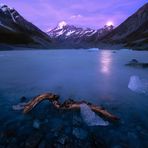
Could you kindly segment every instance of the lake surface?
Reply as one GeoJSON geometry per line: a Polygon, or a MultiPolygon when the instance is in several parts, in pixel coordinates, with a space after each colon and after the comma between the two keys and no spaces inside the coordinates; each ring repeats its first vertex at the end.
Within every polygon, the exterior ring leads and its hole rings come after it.
{"type": "MultiPolygon", "coordinates": [[[[81,118],[79,112],[68,112],[64,113],[57,111],[51,106],[49,102],[44,102],[30,113],[24,116],[20,111],[13,111],[11,106],[20,102],[20,97],[24,96],[28,98],[28,100],[35,96],[45,92],[53,92],[60,95],[61,102],[69,98],[76,100],[85,100],[104,107],[109,111],[120,117],[120,122],[117,124],[110,123],[110,125],[106,127],[99,126],[95,127],[87,127],[83,121],[81,127],[87,134],[86,138],[90,140],[90,135],[94,134],[101,141],[100,146],[109,147],[114,147],[118,148],[123,147],[138,147],[142,148],[148,146],[148,93],[139,93],[132,91],[128,88],[130,77],[135,75],[148,82],[148,69],[132,68],[124,65],[132,59],[136,59],[141,62],[148,62],[148,52],[144,51],[133,51],[124,49],[113,52],[112,50],[101,50],[97,51],[79,50],[34,50],[30,51],[26,50],[22,51],[0,51],[0,119],[1,123],[0,126],[1,136],[0,144],[6,146],[10,144],[19,145],[19,147],[24,147],[26,145],[25,138],[30,136],[39,134],[44,137],[41,141],[44,141],[45,145],[50,145],[50,140],[61,137],[54,134],[48,135],[53,132],[53,128],[57,133],[61,126],[64,127],[63,135],[71,137],[75,144],[75,147],[81,147],[86,139],[81,140],[78,138],[73,137],[72,130],[74,128],[80,127],[80,125],[74,126],[75,118],[81,118]],[[34,129],[33,124],[37,119],[41,125],[39,129],[34,129]],[[65,130],[68,131],[69,127],[71,129],[66,134],[65,130]],[[10,135],[10,131],[15,134],[10,135]],[[81,143],[80,146],[76,144],[81,143]]],[[[89,143],[86,147],[90,147],[89,143]]]]}

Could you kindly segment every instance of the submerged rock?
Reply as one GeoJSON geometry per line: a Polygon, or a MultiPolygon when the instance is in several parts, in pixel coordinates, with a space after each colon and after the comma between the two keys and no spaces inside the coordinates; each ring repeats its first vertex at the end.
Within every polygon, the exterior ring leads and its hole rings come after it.
{"type": "Polygon", "coordinates": [[[134,64],[138,63],[138,60],[134,59],[133,59],[128,63],[134,64]]]}
{"type": "Polygon", "coordinates": [[[130,62],[126,64],[126,66],[130,66],[140,68],[148,68],[148,63],[142,63],[135,59],[130,60],[132,61],[128,61],[130,62]]]}
{"type": "Polygon", "coordinates": [[[2,134],[7,137],[7,138],[16,136],[16,130],[11,129],[13,130],[9,129],[11,130],[7,130],[2,134]]]}
{"type": "Polygon", "coordinates": [[[77,138],[82,140],[86,138],[88,134],[86,131],[80,128],[74,128],[72,134],[73,132],[73,135],[77,138]]]}
{"type": "Polygon", "coordinates": [[[85,123],[89,126],[108,126],[109,124],[109,122],[107,121],[105,121],[100,117],[93,112],[88,105],[83,103],[83,104],[80,105],[80,107],[81,115],[85,123]]]}
{"type": "Polygon", "coordinates": [[[67,142],[65,141],[69,138],[65,135],[62,135],[58,137],[57,142],[58,142],[63,145],[67,142]]]}
{"type": "Polygon", "coordinates": [[[30,135],[29,136],[26,141],[25,143],[25,147],[29,148],[33,148],[38,147],[41,141],[42,141],[43,135],[40,133],[33,133],[30,135]]]}
{"type": "Polygon", "coordinates": [[[94,148],[107,148],[105,141],[101,138],[100,137],[96,137],[96,135],[95,134],[91,134],[91,136],[89,138],[91,143],[91,147],[94,148]]]}
{"type": "Polygon", "coordinates": [[[33,125],[33,126],[35,129],[39,129],[40,127],[40,121],[38,120],[34,120],[33,125]]]}
{"type": "Polygon", "coordinates": [[[39,148],[45,148],[46,146],[46,141],[44,140],[42,141],[41,141],[38,147],[39,148]]]}
{"type": "Polygon", "coordinates": [[[111,52],[114,53],[116,53],[116,51],[111,52]]]}
{"type": "Polygon", "coordinates": [[[21,102],[24,102],[28,99],[24,96],[22,96],[20,99],[21,102]]]}
{"type": "Polygon", "coordinates": [[[81,118],[77,116],[73,116],[73,125],[76,126],[80,126],[82,122],[82,119],[81,118]]]}

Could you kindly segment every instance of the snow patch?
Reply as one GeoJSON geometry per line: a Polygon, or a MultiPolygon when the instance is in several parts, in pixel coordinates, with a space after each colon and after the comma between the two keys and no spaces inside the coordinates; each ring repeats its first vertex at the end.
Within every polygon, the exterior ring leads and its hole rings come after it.
{"type": "Polygon", "coordinates": [[[84,32],[85,34],[93,32],[93,30],[88,30],[84,32]]]}
{"type": "Polygon", "coordinates": [[[59,36],[63,34],[64,30],[60,30],[62,31],[58,32],[57,36],[59,36]]]}
{"type": "Polygon", "coordinates": [[[15,10],[13,8],[9,8],[8,6],[2,4],[1,3],[0,8],[3,12],[9,12],[14,22],[16,23],[16,21],[13,15],[14,15],[15,11],[11,13],[10,10],[15,10]]]}
{"type": "Polygon", "coordinates": [[[94,31],[90,34],[86,36],[91,36],[97,32],[98,31],[94,31]]]}
{"type": "Polygon", "coordinates": [[[9,7],[7,5],[0,3],[0,8],[3,12],[4,9],[4,12],[9,9],[11,10],[15,10],[13,9],[15,8],[9,7]]]}
{"type": "Polygon", "coordinates": [[[0,8],[4,6],[6,4],[0,3],[0,8]]]}
{"type": "Polygon", "coordinates": [[[8,10],[11,16],[12,20],[16,23],[16,21],[14,17],[15,11],[11,13],[9,10],[8,10]]]}
{"type": "Polygon", "coordinates": [[[74,33],[76,31],[70,31],[65,35],[68,36],[74,33]]]}
{"type": "Polygon", "coordinates": [[[64,21],[63,21],[59,23],[57,29],[61,29],[68,24],[64,21]]]}
{"type": "Polygon", "coordinates": [[[5,12],[8,10],[8,7],[4,5],[2,5],[1,8],[2,11],[5,12]]]}
{"type": "Polygon", "coordinates": [[[80,108],[81,115],[85,123],[89,126],[108,126],[109,124],[109,122],[108,121],[104,121],[101,117],[97,116],[90,108],[87,104],[82,104],[81,103],[80,108]]]}
{"type": "Polygon", "coordinates": [[[17,19],[21,16],[15,16],[15,19],[17,19]]]}
{"type": "Polygon", "coordinates": [[[49,32],[52,30],[52,29],[51,28],[46,31],[49,32]]]}

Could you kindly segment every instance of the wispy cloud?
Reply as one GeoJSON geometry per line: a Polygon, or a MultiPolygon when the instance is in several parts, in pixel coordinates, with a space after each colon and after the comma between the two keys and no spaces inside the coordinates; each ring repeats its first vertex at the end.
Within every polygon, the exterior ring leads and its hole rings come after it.
{"type": "Polygon", "coordinates": [[[82,18],[82,15],[78,14],[79,15],[73,15],[69,18],[73,19],[82,18]]]}

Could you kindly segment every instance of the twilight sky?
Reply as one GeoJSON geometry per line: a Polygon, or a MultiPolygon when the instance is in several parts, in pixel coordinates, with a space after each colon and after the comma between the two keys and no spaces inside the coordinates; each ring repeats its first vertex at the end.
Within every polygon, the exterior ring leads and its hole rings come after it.
{"type": "Polygon", "coordinates": [[[102,27],[109,21],[113,22],[115,26],[119,25],[122,22],[129,16],[132,14],[139,8],[147,2],[147,0],[0,0],[0,3],[5,4],[16,9],[21,15],[29,21],[33,23],[37,26],[44,31],[46,31],[51,28],[54,28],[58,23],[59,22],[64,20],[65,21],[69,24],[71,24],[79,26],[95,28],[98,28],[102,27]]]}

